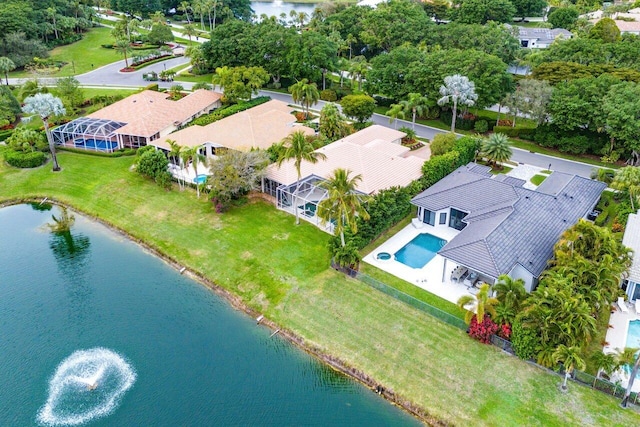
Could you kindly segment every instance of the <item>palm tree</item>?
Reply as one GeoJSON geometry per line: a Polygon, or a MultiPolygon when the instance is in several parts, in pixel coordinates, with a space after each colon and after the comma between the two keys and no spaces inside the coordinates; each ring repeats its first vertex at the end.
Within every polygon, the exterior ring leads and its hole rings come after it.
{"type": "Polygon", "coordinates": [[[509,275],[500,275],[496,284],[492,287],[500,304],[496,307],[497,319],[504,323],[512,324],[519,310],[521,304],[527,295],[524,285],[524,281],[520,279],[513,280],[509,275]]]}
{"type": "Polygon", "coordinates": [[[617,171],[611,184],[611,188],[626,192],[629,194],[632,211],[635,211],[634,201],[636,201],[640,195],[640,167],[634,166],[627,166],[617,171]]]}
{"type": "Polygon", "coordinates": [[[510,143],[507,136],[501,133],[494,133],[482,143],[481,150],[483,156],[496,167],[502,168],[501,163],[509,160],[512,154],[512,151],[510,147],[510,143]]]}
{"type": "MultiPolygon", "coordinates": [[[[415,130],[415,122],[418,115],[421,116],[428,112],[430,105],[430,101],[425,97],[418,93],[408,93],[408,99],[400,101],[399,108],[402,112],[401,117],[404,118],[409,111],[412,115],[412,129],[415,130]]],[[[395,112],[394,106],[392,104],[392,112],[395,112]]]]}
{"type": "Polygon", "coordinates": [[[597,373],[597,377],[600,377],[602,373],[609,375],[615,370],[617,365],[615,356],[612,354],[605,354],[604,352],[598,351],[591,356],[591,361],[594,363],[598,370],[597,373]]]}
{"type": "Polygon", "coordinates": [[[200,146],[193,146],[195,147],[185,148],[182,151],[182,160],[185,168],[188,169],[190,162],[194,168],[195,178],[195,182],[197,193],[198,199],[200,195],[199,188],[200,190],[200,184],[198,181],[198,172],[197,167],[199,163],[205,163],[206,159],[199,151],[200,146]]]}
{"type": "MultiPolygon", "coordinates": [[[[168,157],[173,159],[174,163],[179,166],[181,173],[183,168],[181,163],[182,153],[185,147],[178,144],[175,140],[167,139],[166,141],[170,147],[170,152],[168,153],[168,157]]],[[[179,179],[183,177],[182,173],[178,180],[181,191],[183,188],[183,180],[179,179]]]]}
{"type": "Polygon", "coordinates": [[[23,111],[28,114],[38,114],[41,118],[43,122],[53,161],[53,171],[59,171],[60,169],[56,155],[55,147],[49,126],[48,120],[51,115],[62,115],[66,113],[66,111],[61,100],[53,95],[39,93],[32,96],[27,97],[24,101],[23,111]]]}
{"type": "Polygon", "coordinates": [[[626,408],[628,403],[628,402],[634,382],[637,375],[638,370],[640,366],[640,356],[637,356],[631,372],[628,384],[622,401],[621,402],[620,407],[626,408]]]}
{"type": "Polygon", "coordinates": [[[567,391],[567,383],[568,379],[575,368],[582,370],[587,366],[581,356],[581,349],[577,346],[567,346],[563,344],[560,344],[553,353],[554,360],[557,364],[561,362],[564,366],[565,372],[564,380],[562,386],[562,390],[567,391]]]}
{"type": "Polygon", "coordinates": [[[348,70],[352,77],[352,80],[358,82],[358,91],[362,91],[362,81],[365,76],[370,68],[370,64],[369,64],[364,56],[360,55],[353,58],[350,62],[348,70]]]}
{"type": "Polygon", "coordinates": [[[188,22],[188,24],[192,24],[191,23],[189,15],[189,11],[191,8],[191,7],[188,2],[184,1],[183,1],[178,5],[177,9],[180,11],[184,12],[185,16],[186,15],[188,22]]]}
{"type": "Polygon", "coordinates": [[[334,231],[336,235],[340,235],[341,245],[344,249],[346,245],[344,237],[345,226],[349,226],[353,234],[357,233],[357,223],[356,219],[359,217],[365,220],[369,220],[369,215],[363,205],[365,200],[365,196],[357,192],[357,186],[362,178],[360,174],[350,178],[351,171],[341,168],[337,168],[327,180],[322,182],[320,186],[328,191],[327,197],[319,203],[317,214],[323,224],[335,220],[334,231]]]}
{"type": "Polygon", "coordinates": [[[8,72],[9,72],[16,69],[16,65],[15,64],[10,58],[6,57],[0,57],[0,73],[4,73],[6,81],[6,85],[9,85],[8,78],[8,72]]]}
{"type": "Polygon", "coordinates": [[[119,53],[123,55],[125,60],[125,67],[128,67],[128,54],[132,51],[131,46],[129,41],[125,39],[118,39],[114,45],[114,49],[119,53]]]}
{"type": "Polygon", "coordinates": [[[277,162],[279,168],[285,161],[293,160],[297,173],[297,180],[295,190],[293,194],[294,200],[294,207],[296,219],[296,225],[299,225],[299,217],[297,205],[297,195],[301,178],[301,167],[303,161],[315,164],[320,160],[327,159],[323,153],[317,152],[303,131],[294,131],[281,141],[284,148],[281,152],[277,162]]]}
{"type": "Polygon", "coordinates": [[[304,78],[289,87],[289,91],[292,95],[293,101],[297,103],[301,103],[305,108],[305,112],[307,118],[309,115],[309,109],[311,105],[315,105],[318,101],[320,96],[318,89],[315,83],[311,83],[305,78],[304,78]]]}
{"type": "Polygon", "coordinates": [[[485,312],[492,316],[496,315],[495,307],[498,303],[497,299],[489,296],[490,294],[490,285],[486,283],[480,287],[479,292],[475,295],[464,295],[458,299],[457,304],[460,308],[467,310],[465,317],[465,322],[469,325],[474,315],[479,323],[484,319],[485,312]],[[473,311],[475,308],[475,314],[473,311]]]}
{"type": "Polygon", "coordinates": [[[386,114],[390,117],[389,122],[394,122],[394,129],[397,128],[397,120],[398,118],[405,119],[405,112],[402,105],[398,104],[392,104],[386,114]]]}
{"type": "Polygon", "coordinates": [[[441,86],[439,91],[442,96],[438,101],[439,106],[453,102],[451,132],[455,132],[455,125],[458,105],[473,106],[478,97],[475,91],[475,84],[466,77],[457,74],[455,75],[445,77],[444,82],[445,84],[441,86]]]}
{"type": "Polygon", "coordinates": [[[190,42],[192,41],[192,37],[199,33],[198,32],[194,25],[189,23],[190,24],[184,25],[181,35],[186,36],[188,37],[190,42]]]}

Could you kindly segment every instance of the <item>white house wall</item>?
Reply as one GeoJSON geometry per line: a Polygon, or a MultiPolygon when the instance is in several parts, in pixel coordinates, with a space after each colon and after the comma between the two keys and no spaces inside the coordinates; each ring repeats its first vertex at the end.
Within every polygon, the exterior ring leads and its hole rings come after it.
{"type": "Polygon", "coordinates": [[[524,281],[526,291],[529,293],[533,291],[537,282],[534,276],[527,270],[519,264],[515,264],[517,265],[507,274],[514,280],[521,279],[524,281]]]}

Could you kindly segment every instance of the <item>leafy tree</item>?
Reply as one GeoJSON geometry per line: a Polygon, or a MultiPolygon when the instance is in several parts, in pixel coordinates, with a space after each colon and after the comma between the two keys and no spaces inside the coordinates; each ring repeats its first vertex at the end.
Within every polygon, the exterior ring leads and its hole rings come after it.
{"type": "Polygon", "coordinates": [[[229,150],[220,156],[213,162],[211,162],[210,169],[211,174],[206,182],[211,188],[211,194],[216,203],[221,205],[219,210],[223,210],[232,200],[236,200],[244,196],[250,191],[256,188],[261,179],[265,174],[265,169],[269,162],[266,152],[262,151],[256,151],[242,152],[234,150],[229,150]]]}
{"type": "Polygon", "coordinates": [[[351,171],[339,168],[332,172],[334,173],[326,180],[321,182],[320,186],[328,191],[327,197],[318,204],[317,214],[323,224],[334,221],[334,230],[335,234],[340,236],[342,248],[346,246],[344,235],[345,228],[348,227],[353,234],[357,233],[357,218],[359,217],[366,221],[369,219],[369,215],[363,204],[367,197],[357,191],[357,187],[362,178],[361,175],[350,177],[351,171]]]}
{"type": "Polygon", "coordinates": [[[589,38],[595,39],[599,39],[607,43],[612,43],[618,41],[620,38],[620,31],[617,26],[614,20],[610,18],[603,18],[593,26],[589,32],[589,38]]]}
{"type": "Polygon", "coordinates": [[[546,0],[510,0],[515,8],[515,16],[521,17],[523,21],[526,17],[539,16],[543,16],[544,10],[547,5],[546,0]]]}
{"type": "Polygon", "coordinates": [[[114,45],[114,49],[119,53],[124,56],[125,62],[125,67],[129,67],[128,60],[128,54],[132,52],[132,49],[129,41],[125,39],[120,39],[116,41],[114,45]]]}
{"type": "Polygon", "coordinates": [[[358,91],[362,91],[362,81],[365,76],[370,68],[370,64],[369,64],[364,56],[360,55],[353,58],[349,66],[348,71],[351,75],[354,82],[357,81],[358,85],[358,91]]]}
{"type": "Polygon", "coordinates": [[[454,133],[438,133],[433,138],[429,145],[432,156],[438,156],[446,153],[452,151],[456,143],[457,137],[454,133]]]}
{"type": "Polygon", "coordinates": [[[435,103],[418,93],[409,93],[407,99],[399,102],[399,110],[396,115],[404,118],[410,112],[412,119],[412,129],[415,129],[415,121],[418,116],[422,117],[428,112],[430,107],[434,107],[435,103]]]}
{"type": "Polygon", "coordinates": [[[516,14],[516,9],[511,1],[507,0],[464,0],[455,14],[455,20],[461,23],[470,24],[485,24],[489,21],[504,22],[510,22],[516,14]]]}
{"type": "Polygon", "coordinates": [[[46,46],[38,40],[29,39],[24,32],[15,32],[13,33],[4,34],[4,44],[0,47],[2,54],[12,60],[17,68],[21,68],[30,63],[31,63],[34,57],[45,58],[49,55],[46,46]]]}
{"type": "Polygon", "coordinates": [[[47,144],[44,139],[42,134],[38,131],[24,127],[18,127],[13,132],[9,138],[7,138],[6,142],[8,146],[17,151],[27,152],[40,151],[45,151],[47,148],[47,144]]]}
{"type": "Polygon", "coordinates": [[[412,80],[406,76],[406,72],[410,65],[414,63],[421,63],[424,59],[424,53],[416,47],[407,45],[403,45],[392,50],[387,54],[375,56],[371,61],[371,68],[368,72],[366,86],[370,93],[378,93],[383,94],[397,100],[404,98],[412,91],[412,80]]]}
{"type": "Polygon", "coordinates": [[[309,109],[311,105],[315,105],[319,100],[320,95],[316,83],[310,83],[305,77],[303,79],[290,86],[288,91],[292,94],[292,98],[294,102],[302,104],[305,109],[305,116],[309,117],[309,109]]]}
{"type": "Polygon", "coordinates": [[[253,26],[247,22],[236,20],[230,20],[216,27],[216,31],[211,33],[210,40],[202,44],[201,48],[207,69],[214,70],[219,67],[227,66],[229,67],[259,65],[254,63],[253,57],[259,50],[257,44],[258,41],[254,35],[253,30],[253,26]]]}
{"type": "Polygon", "coordinates": [[[448,1],[444,0],[434,0],[430,2],[421,2],[427,16],[432,18],[438,23],[444,19],[446,19],[449,11],[450,6],[448,1]]]}
{"type": "Polygon", "coordinates": [[[171,176],[167,169],[168,167],[168,160],[161,150],[157,150],[153,149],[145,150],[137,159],[136,171],[142,175],[146,176],[154,180],[159,185],[165,188],[169,188],[171,184],[171,176]]]}
{"type": "Polygon", "coordinates": [[[333,71],[336,67],[337,59],[338,45],[328,37],[313,31],[304,31],[300,34],[296,33],[287,38],[286,55],[285,57],[289,67],[288,73],[291,77],[299,80],[305,78],[311,81],[319,81],[323,75],[323,70],[333,71]]]}
{"type": "Polygon", "coordinates": [[[251,99],[252,95],[257,93],[262,86],[269,81],[270,77],[268,73],[260,67],[247,67],[243,66],[230,68],[225,66],[217,68],[212,82],[222,87],[225,95],[230,101],[235,102],[239,99],[251,99]]]}
{"type": "Polygon", "coordinates": [[[9,85],[8,78],[8,72],[14,70],[16,67],[15,63],[10,59],[6,57],[0,57],[0,73],[3,73],[5,77],[6,83],[6,85],[9,85]]]}
{"type": "Polygon", "coordinates": [[[379,4],[376,8],[366,15],[362,23],[363,28],[360,34],[362,41],[374,50],[383,51],[388,51],[407,42],[414,44],[418,44],[434,25],[430,19],[419,4],[408,1],[393,1],[379,4]]]}
{"type": "Polygon", "coordinates": [[[279,167],[286,161],[293,160],[297,173],[297,178],[296,187],[293,193],[296,218],[296,225],[299,225],[299,215],[297,207],[297,194],[301,178],[301,167],[303,161],[315,164],[320,160],[324,160],[326,157],[323,153],[317,152],[303,131],[294,131],[283,140],[283,149],[277,162],[279,167]]]}
{"type": "Polygon", "coordinates": [[[441,105],[452,103],[452,117],[451,132],[455,132],[455,125],[458,105],[470,106],[474,105],[478,97],[475,91],[475,84],[466,77],[455,73],[455,75],[444,77],[444,85],[440,86],[440,94],[442,97],[438,100],[438,104],[441,105]]]}
{"type": "Polygon", "coordinates": [[[572,29],[579,17],[579,11],[574,7],[563,7],[554,9],[548,16],[548,22],[552,24],[553,28],[563,28],[568,30],[572,29]]]}
{"type": "Polygon", "coordinates": [[[636,210],[634,201],[640,201],[640,167],[636,166],[627,166],[617,170],[611,184],[611,188],[625,192],[629,195],[632,210],[635,212],[636,210]]]}
{"type": "Polygon", "coordinates": [[[521,103],[518,107],[519,111],[527,115],[539,124],[541,124],[547,120],[547,108],[550,101],[553,89],[546,81],[541,81],[533,79],[524,79],[519,82],[518,88],[521,95],[520,99],[521,103]]]}
{"type": "Polygon", "coordinates": [[[66,103],[70,110],[75,111],[75,109],[81,105],[84,100],[83,90],[80,87],[80,82],[73,76],[59,78],[56,84],[58,94],[62,100],[66,103]]]}
{"type": "MultiPolygon", "coordinates": [[[[640,85],[635,83],[626,82],[612,86],[602,101],[602,112],[605,117],[605,122],[607,131],[610,137],[622,143],[626,152],[630,152],[636,154],[640,151],[640,85]]],[[[614,148],[612,143],[610,151],[614,148]]]]}
{"type": "Polygon", "coordinates": [[[485,283],[480,288],[479,292],[475,295],[464,295],[458,299],[457,304],[461,309],[466,309],[465,320],[467,324],[471,323],[471,320],[474,316],[478,319],[484,319],[486,313],[492,316],[496,316],[495,307],[498,303],[497,299],[490,296],[490,285],[485,283]],[[471,306],[471,310],[467,308],[471,306]]]}
{"type": "Polygon", "coordinates": [[[354,95],[348,95],[342,98],[341,103],[343,113],[348,117],[355,119],[358,123],[363,124],[372,116],[375,110],[376,101],[372,97],[362,94],[358,94],[354,95]]]}
{"type": "Polygon", "coordinates": [[[335,103],[327,102],[320,112],[319,129],[319,133],[329,141],[332,142],[342,138],[350,134],[350,129],[340,111],[335,103]]]}
{"type": "Polygon", "coordinates": [[[567,383],[568,379],[575,368],[582,370],[587,366],[581,356],[581,349],[576,346],[568,346],[561,344],[554,352],[553,356],[556,363],[562,362],[564,366],[565,375],[562,387],[563,391],[567,389],[567,383]]]}
{"type": "MultiPolygon", "coordinates": [[[[511,342],[515,353],[518,357],[524,360],[528,360],[533,359],[537,352],[537,349],[540,344],[540,338],[536,330],[532,327],[527,327],[523,326],[521,321],[516,316],[516,320],[513,322],[512,329],[511,342]]],[[[495,310],[499,312],[500,305],[498,305],[495,310]]]]}
{"type": "Polygon", "coordinates": [[[50,94],[35,94],[35,95],[27,97],[24,101],[23,111],[28,114],[37,114],[42,120],[44,125],[45,131],[53,161],[53,171],[59,171],[60,167],[57,160],[55,147],[49,126],[49,118],[52,116],[59,116],[67,113],[61,100],[58,98],[50,94]]]}
{"type": "Polygon", "coordinates": [[[499,303],[496,309],[497,314],[496,319],[504,323],[513,324],[516,316],[520,310],[523,301],[526,299],[527,295],[524,285],[524,281],[520,279],[513,280],[509,275],[501,275],[493,288],[496,294],[496,297],[499,303]]]}
{"type": "Polygon", "coordinates": [[[157,45],[162,45],[166,43],[174,40],[174,36],[170,27],[163,23],[164,24],[154,24],[151,30],[147,35],[147,39],[149,43],[157,45]]]}
{"type": "Polygon", "coordinates": [[[297,36],[293,29],[284,27],[269,21],[263,21],[253,28],[255,34],[253,38],[250,42],[256,42],[256,45],[251,53],[251,64],[257,66],[263,67],[266,71],[272,75],[276,88],[280,88],[280,79],[282,75],[288,74],[289,70],[289,64],[286,58],[288,51],[282,48],[290,45],[290,39],[297,36]]]}
{"type": "Polygon", "coordinates": [[[491,163],[496,167],[501,168],[503,163],[509,160],[512,154],[511,145],[507,136],[501,133],[493,133],[482,143],[481,150],[482,156],[486,158],[491,163]]]}
{"type": "Polygon", "coordinates": [[[0,126],[8,125],[16,120],[16,116],[20,115],[22,111],[20,104],[13,94],[13,93],[8,86],[3,86],[5,87],[0,87],[0,126]]]}

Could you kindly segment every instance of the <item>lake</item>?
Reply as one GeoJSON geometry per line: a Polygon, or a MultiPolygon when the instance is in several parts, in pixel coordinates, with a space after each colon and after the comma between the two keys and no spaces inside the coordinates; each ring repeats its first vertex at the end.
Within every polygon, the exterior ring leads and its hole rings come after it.
{"type": "Polygon", "coordinates": [[[289,18],[289,14],[291,10],[295,10],[297,12],[304,12],[308,15],[307,22],[311,17],[311,15],[318,4],[313,3],[293,3],[280,1],[268,2],[252,1],[251,6],[256,16],[260,17],[260,15],[265,14],[268,16],[273,16],[280,17],[280,14],[285,13],[288,20],[289,18]]]}
{"type": "Polygon", "coordinates": [[[60,223],[63,216],[58,207],[22,205],[0,208],[0,426],[61,425],[123,426],[127,425],[182,426],[235,425],[319,425],[419,425],[418,421],[355,381],[327,367],[279,337],[244,314],[235,310],[210,290],[184,276],[122,236],[77,214],[69,232],[52,232],[46,225],[60,223]]]}

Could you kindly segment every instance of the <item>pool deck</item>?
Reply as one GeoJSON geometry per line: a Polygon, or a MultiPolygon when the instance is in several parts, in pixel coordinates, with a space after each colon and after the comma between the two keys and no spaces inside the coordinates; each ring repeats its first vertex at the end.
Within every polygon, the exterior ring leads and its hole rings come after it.
{"type": "Polygon", "coordinates": [[[416,221],[417,227],[412,223],[407,226],[369,254],[364,257],[363,261],[455,304],[461,296],[473,294],[464,284],[450,280],[451,271],[458,265],[437,255],[423,267],[418,269],[410,267],[395,260],[393,255],[410,241],[420,234],[429,233],[448,242],[460,232],[450,227],[432,227],[427,225],[421,226],[416,221]],[[375,257],[381,252],[386,252],[392,255],[390,260],[380,260],[375,257]],[[446,261],[446,269],[443,279],[443,270],[446,261]]]}
{"type": "MultiPolygon", "coordinates": [[[[181,168],[171,163],[169,165],[169,171],[174,178],[178,180],[183,180],[189,183],[194,184],[195,182],[196,174],[192,166],[185,168],[181,168]]],[[[209,167],[203,164],[199,164],[197,170],[198,168],[198,175],[211,175],[209,167]]]]}
{"type": "MultiPolygon", "coordinates": [[[[609,344],[603,348],[604,354],[615,353],[617,349],[623,350],[626,346],[629,325],[629,321],[640,320],[640,314],[635,312],[635,307],[627,303],[628,312],[622,312],[616,302],[611,306],[615,311],[612,312],[609,323],[613,327],[608,329],[605,340],[609,344]]],[[[622,386],[626,387],[628,383],[626,375],[615,373],[612,376],[612,383],[619,379],[622,386]]],[[[635,381],[632,390],[635,392],[640,392],[640,381],[635,381]]],[[[634,346],[640,348],[640,343],[634,346]]]]}

